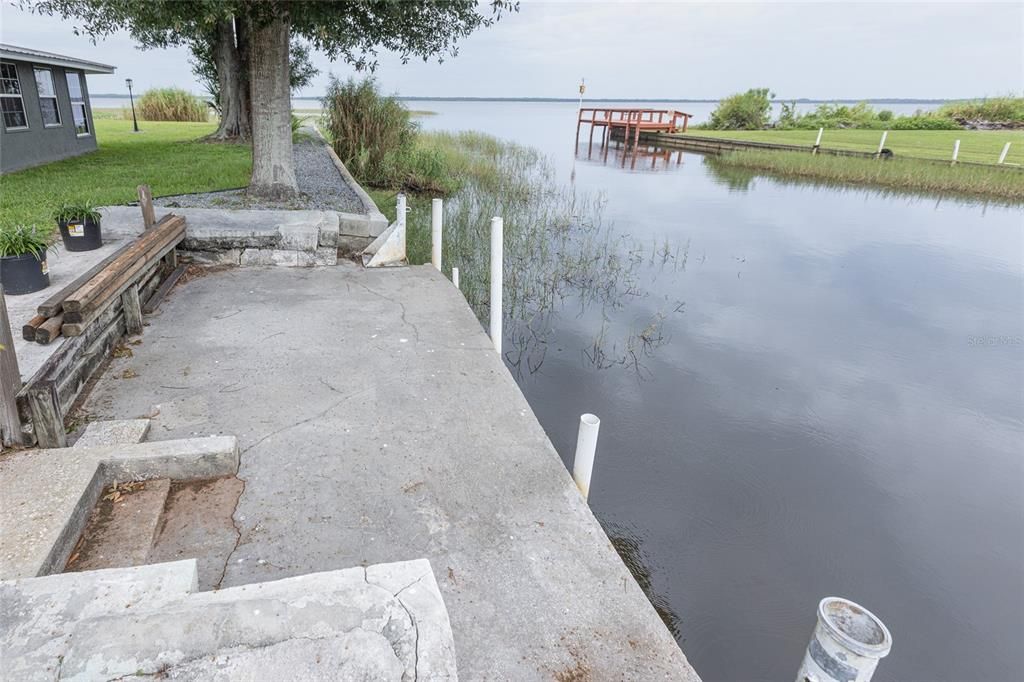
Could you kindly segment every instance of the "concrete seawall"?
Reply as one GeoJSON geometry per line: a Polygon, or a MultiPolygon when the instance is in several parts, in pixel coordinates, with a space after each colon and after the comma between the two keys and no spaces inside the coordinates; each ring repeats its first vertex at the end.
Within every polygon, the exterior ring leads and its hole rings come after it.
{"type": "Polygon", "coordinates": [[[341,263],[333,268],[297,269],[258,267],[232,269],[196,279],[177,289],[156,314],[132,357],[116,358],[83,407],[95,418],[152,417],[152,430],[160,439],[226,433],[238,437],[244,490],[231,514],[239,535],[235,548],[218,559],[221,570],[200,579],[200,589],[235,586],[321,571],[426,557],[433,568],[451,620],[460,677],[465,680],[695,680],[699,679],[616,552],[578,491],[522,394],[459,292],[431,266],[372,271],[341,263]]]}

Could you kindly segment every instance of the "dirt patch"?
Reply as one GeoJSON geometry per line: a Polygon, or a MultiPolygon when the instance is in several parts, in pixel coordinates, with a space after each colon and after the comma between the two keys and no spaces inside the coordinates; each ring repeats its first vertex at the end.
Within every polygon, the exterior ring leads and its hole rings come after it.
{"type": "Polygon", "coordinates": [[[245,483],[234,476],[209,479],[172,482],[164,511],[150,555],[151,563],[195,558],[198,563],[200,589],[211,589],[218,584],[229,556],[238,544],[240,537],[233,520],[233,515],[245,483]]]}

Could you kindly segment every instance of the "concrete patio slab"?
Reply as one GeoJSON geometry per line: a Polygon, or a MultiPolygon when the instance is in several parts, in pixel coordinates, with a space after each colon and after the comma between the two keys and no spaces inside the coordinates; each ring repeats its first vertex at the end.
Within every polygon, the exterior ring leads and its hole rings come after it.
{"type": "Polygon", "coordinates": [[[695,673],[588,508],[519,389],[459,292],[430,265],[373,271],[345,264],[323,269],[248,268],[227,270],[191,281],[160,307],[134,357],[115,359],[85,405],[93,414],[120,418],[154,413],[153,431],[167,438],[216,433],[237,433],[241,452],[240,478],[245,486],[233,516],[241,537],[225,563],[221,589],[353,566],[427,557],[434,568],[450,618],[463,680],[636,679],[697,680],[695,673]],[[139,376],[129,383],[115,378],[129,368],[139,376]]]}

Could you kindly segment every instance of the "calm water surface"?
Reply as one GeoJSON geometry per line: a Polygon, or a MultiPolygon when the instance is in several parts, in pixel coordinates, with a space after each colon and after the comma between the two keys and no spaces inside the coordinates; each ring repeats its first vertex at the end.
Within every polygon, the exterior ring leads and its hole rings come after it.
{"type": "Polygon", "coordinates": [[[849,597],[875,611],[893,631],[894,645],[876,680],[1021,680],[1024,667],[1024,275],[1024,211],[1000,206],[787,184],[764,178],[722,177],[701,155],[640,158],[635,171],[621,168],[614,151],[606,162],[573,157],[574,104],[430,103],[438,115],[422,119],[425,129],[476,129],[542,149],[553,157],[562,179],[582,192],[603,193],[612,231],[646,246],[628,294],[599,306],[570,300],[554,314],[540,370],[513,366],[519,383],[561,455],[570,464],[579,413],[594,412],[603,419],[590,505],[643,580],[694,666],[706,680],[792,680],[815,622],[816,603],[827,594],[849,597]],[[620,365],[615,359],[655,319],[659,324],[632,359],[620,365]],[[594,361],[599,346],[609,362],[594,361]]]}

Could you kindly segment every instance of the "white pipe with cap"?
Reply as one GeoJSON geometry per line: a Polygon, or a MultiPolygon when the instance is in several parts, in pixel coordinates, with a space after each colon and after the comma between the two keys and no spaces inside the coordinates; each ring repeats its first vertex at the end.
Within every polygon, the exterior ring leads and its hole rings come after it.
{"type": "Polygon", "coordinates": [[[460,288],[459,279],[459,267],[452,267],[452,276],[451,280],[454,286],[458,289],[460,288]]]}
{"type": "Polygon", "coordinates": [[[837,597],[827,597],[819,602],[817,624],[813,633],[802,664],[797,676],[797,682],[870,682],[880,659],[888,655],[892,644],[892,638],[886,626],[871,612],[851,601],[837,597]]]}
{"type": "Polygon", "coordinates": [[[573,478],[585,500],[588,498],[600,424],[600,419],[595,415],[586,412],[580,418],[575,455],[573,465],[573,478]]]}

